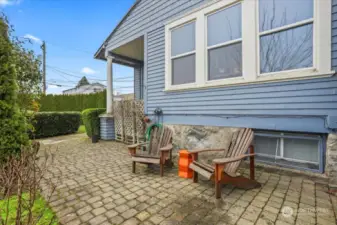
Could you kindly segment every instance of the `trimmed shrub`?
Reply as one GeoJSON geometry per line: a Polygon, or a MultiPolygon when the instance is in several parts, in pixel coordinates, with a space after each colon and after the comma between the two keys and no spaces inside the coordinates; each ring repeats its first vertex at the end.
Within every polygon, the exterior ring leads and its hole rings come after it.
{"type": "Polygon", "coordinates": [[[91,108],[106,108],[106,91],[101,92],[88,94],[65,95],[54,95],[50,94],[41,96],[39,101],[40,107],[39,111],[41,112],[48,111],[46,112],[53,111],[77,111],[81,112],[86,109],[91,108]]]}
{"type": "Polygon", "coordinates": [[[106,109],[102,108],[91,108],[84,110],[82,113],[82,118],[84,126],[85,126],[87,135],[90,137],[92,136],[93,131],[96,131],[98,136],[99,134],[100,136],[100,122],[99,115],[105,113],[106,111],[106,109]]]}
{"type": "Polygon", "coordinates": [[[77,112],[38,112],[33,115],[32,123],[34,128],[34,132],[30,136],[35,138],[50,137],[55,136],[76,133],[79,128],[81,119],[81,113],[77,112]]]}

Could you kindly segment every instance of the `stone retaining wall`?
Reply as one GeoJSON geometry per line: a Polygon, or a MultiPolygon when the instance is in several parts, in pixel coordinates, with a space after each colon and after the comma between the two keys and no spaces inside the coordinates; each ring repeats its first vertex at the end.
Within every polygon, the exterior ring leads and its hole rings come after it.
{"type": "Polygon", "coordinates": [[[177,125],[166,125],[173,130],[174,135],[173,142],[175,148],[180,149],[184,148],[189,149],[212,148],[227,148],[230,143],[230,141],[234,132],[239,131],[240,128],[221,127],[201,126],[177,125]]]}
{"type": "MultiPolygon", "coordinates": [[[[169,125],[165,124],[173,130],[173,144],[175,152],[181,149],[187,149],[191,150],[195,149],[212,148],[221,148],[228,149],[232,136],[235,132],[239,132],[240,128],[221,127],[205,126],[200,126],[178,125],[169,125]]],[[[210,163],[210,160],[216,157],[219,158],[225,155],[222,153],[207,152],[199,155],[199,160],[210,163]]],[[[178,161],[178,157],[174,159],[178,161]]]]}
{"type": "Polygon", "coordinates": [[[329,134],[326,145],[326,169],[325,167],[326,174],[329,178],[329,183],[333,186],[337,188],[337,134],[329,134]]]}
{"type": "MultiPolygon", "coordinates": [[[[222,148],[227,149],[230,142],[232,136],[234,132],[238,132],[240,128],[223,127],[203,126],[177,125],[171,125],[165,124],[173,130],[173,143],[175,151],[182,149],[191,149],[214,148],[222,148]]],[[[329,182],[331,186],[337,185],[337,134],[329,134],[326,145],[326,161],[325,176],[329,178],[329,182]]],[[[202,161],[206,161],[210,162],[210,159],[216,156],[224,156],[222,155],[212,153],[203,154],[202,161]]],[[[299,171],[297,172],[301,173],[304,171],[299,171]]]]}

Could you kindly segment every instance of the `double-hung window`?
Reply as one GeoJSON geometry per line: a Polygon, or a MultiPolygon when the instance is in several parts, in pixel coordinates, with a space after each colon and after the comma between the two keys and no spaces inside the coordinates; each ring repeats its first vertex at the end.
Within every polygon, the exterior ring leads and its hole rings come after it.
{"type": "Polygon", "coordinates": [[[283,0],[274,1],[268,0],[259,0],[259,30],[260,52],[260,74],[306,68],[311,68],[314,66],[313,61],[313,52],[314,20],[314,0],[291,0],[293,1],[283,0]]]}
{"type": "Polygon", "coordinates": [[[213,80],[237,77],[242,77],[242,27],[241,4],[237,4],[213,13],[207,16],[207,40],[208,62],[208,80],[213,80]]]}
{"type": "Polygon", "coordinates": [[[171,31],[171,38],[172,42],[171,47],[171,57],[172,79],[172,85],[178,85],[191,83],[195,83],[195,22],[191,22],[180,27],[176,28],[171,31]]]}
{"type": "Polygon", "coordinates": [[[197,9],[167,23],[165,27],[165,90],[172,90],[211,87],[211,86],[236,85],[261,82],[270,82],[282,80],[310,78],[329,76],[335,72],[331,70],[331,0],[221,0],[209,2],[197,9]]]}

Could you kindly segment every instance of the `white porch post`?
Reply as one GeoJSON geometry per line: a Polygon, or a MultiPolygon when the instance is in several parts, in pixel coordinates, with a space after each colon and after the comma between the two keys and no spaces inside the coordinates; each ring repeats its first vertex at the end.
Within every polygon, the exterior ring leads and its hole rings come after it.
{"type": "Polygon", "coordinates": [[[112,67],[113,65],[112,63],[113,57],[109,56],[107,56],[107,102],[106,107],[107,105],[106,111],[107,109],[107,114],[112,114],[113,112],[113,82],[112,84],[113,78],[113,71],[112,67]]]}

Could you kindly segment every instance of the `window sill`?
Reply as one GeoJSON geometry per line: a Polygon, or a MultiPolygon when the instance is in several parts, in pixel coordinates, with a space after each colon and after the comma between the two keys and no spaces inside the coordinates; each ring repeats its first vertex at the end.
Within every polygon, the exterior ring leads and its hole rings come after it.
{"type": "Polygon", "coordinates": [[[240,86],[252,84],[267,83],[286,81],[297,80],[311,79],[320,78],[324,78],[333,76],[337,72],[331,71],[325,73],[315,72],[311,68],[310,70],[302,71],[304,70],[298,71],[280,72],[260,75],[254,80],[247,81],[243,77],[231,78],[223,80],[206,81],[206,83],[202,84],[196,84],[198,83],[179,85],[171,86],[164,89],[163,91],[167,92],[178,91],[211,88],[219,87],[234,86],[240,86]]]}
{"type": "Polygon", "coordinates": [[[302,69],[287,71],[281,72],[277,72],[261,74],[256,78],[256,82],[271,81],[277,81],[282,80],[280,81],[295,80],[305,79],[314,78],[318,78],[327,77],[331,76],[335,74],[335,71],[329,71],[324,73],[318,72],[313,68],[309,68],[311,69],[302,69]]]}

